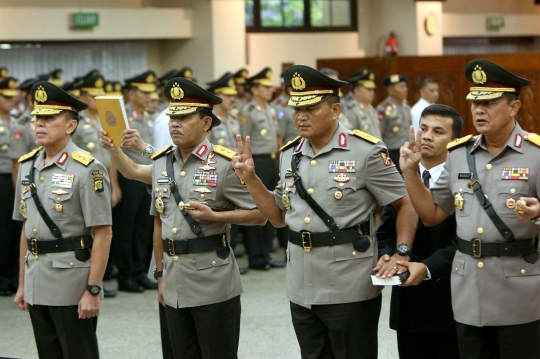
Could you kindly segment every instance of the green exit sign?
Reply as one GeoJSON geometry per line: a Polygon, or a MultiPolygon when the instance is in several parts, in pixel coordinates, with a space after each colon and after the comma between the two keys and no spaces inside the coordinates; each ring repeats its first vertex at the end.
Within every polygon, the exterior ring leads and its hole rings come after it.
{"type": "Polygon", "coordinates": [[[487,19],[487,27],[491,29],[496,29],[503,28],[505,25],[505,20],[504,16],[488,16],[487,19]]]}
{"type": "Polygon", "coordinates": [[[99,24],[99,13],[98,13],[77,12],[79,13],[72,13],[72,27],[75,28],[88,28],[97,27],[99,24]]]}

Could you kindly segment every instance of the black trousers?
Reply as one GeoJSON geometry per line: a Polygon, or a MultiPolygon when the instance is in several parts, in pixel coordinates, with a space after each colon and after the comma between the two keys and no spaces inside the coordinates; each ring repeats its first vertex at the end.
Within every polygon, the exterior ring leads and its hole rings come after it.
{"type": "Polygon", "coordinates": [[[364,301],[344,304],[322,305],[313,305],[311,309],[306,308],[291,302],[290,305],[293,324],[300,347],[302,359],[376,359],[378,354],[378,338],[377,334],[379,317],[381,308],[382,296],[380,295],[372,299],[364,301]]]}
{"type": "Polygon", "coordinates": [[[412,333],[397,331],[397,339],[399,355],[399,359],[460,359],[457,338],[457,333],[412,333]]]}
{"type": "Polygon", "coordinates": [[[240,295],[226,301],[214,304],[185,308],[174,308],[166,305],[166,316],[175,359],[237,359],[240,329],[240,316],[241,312],[240,295]]]}
{"type": "Polygon", "coordinates": [[[147,275],[152,251],[153,219],[149,214],[151,201],[151,197],[146,188],[146,185],[138,181],[126,179],[118,172],[118,179],[119,185],[122,191],[122,199],[112,211],[113,221],[113,235],[111,247],[113,254],[113,259],[118,269],[118,280],[121,281],[130,277],[147,275]]]}
{"type": "Polygon", "coordinates": [[[161,342],[163,359],[174,359],[171,340],[168,328],[166,316],[166,311],[165,307],[158,302],[159,310],[160,328],[161,342]]]}
{"type": "Polygon", "coordinates": [[[39,359],[99,359],[99,353],[96,333],[97,323],[97,317],[86,319],[78,319],[78,306],[54,306],[30,305],[28,306],[37,347],[39,359]]]}
{"type": "Polygon", "coordinates": [[[540,358],[540,321],[517,325],[502,326],[478,327],[457,323],[457,332],[461,359],[536,359],[540,358]]]}
{"type": "Polygon", "coordinates": [[[6,290],[10,287],[16,287],[18,283],[19,253],[20,238],[22,227],[22,222],[16,221],[12,219],[14,206],[15,190],[12,181],[11,174],[0,174],[0,187],[2,190],[2,195],[0,195],[0,227],[2,234],[0,237],[0,290],[6,290]]]}
{"type": "MultiPolygon", "coordinates": [[[[273,239],[276,231],[269,221],[263,226],[244,226],[244,243],[248,256],[249,263],[252,264],[270,259],[270,255],[273,239]]],[[[279,175],[276,160],[271,158],[270,155],[253,155],[256,173],[268,190],[273,191],[278,183],[279,175]]]]}

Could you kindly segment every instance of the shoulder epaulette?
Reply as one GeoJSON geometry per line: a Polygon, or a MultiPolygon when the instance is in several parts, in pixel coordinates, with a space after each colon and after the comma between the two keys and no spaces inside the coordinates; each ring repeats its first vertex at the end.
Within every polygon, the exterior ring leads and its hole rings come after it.
{"type": "Polygon", "coordinates": [[[296,138],[290,141],[286,144],[280,148],[281,153],[282,152],[287,149],[297,144],[302,138],[301,136],[297,136],[296,138]]]}
{"type": "Polygon", "coordinates": [[[526,137],[525,135],[525,139],[532,143],[533,144],[539,147],[540,147],[540,136],[534,133],[528,133],[526,137]]]}
{"type": "Polygon", "coordinates": [[[447,144],[447,150],[449,150],[457,148],[473,139],[473,135],[467,135],[467,136],[460,138],[456,140],[452,141],[447,144]]]}
{"type": "Polygon", "coordinates": [[[44,147],[40,146],[39,147],[24,155],[19,158],[18,161],[20,163],[28,161],[29,159],[33,159],[43,148],[44,147]]]}
{"type": "Polygon", "coordinates": [[[81,151],[73,151],[71,154],[72,158],[76,161],[83,164],[84,166],[88,166],[90,163],[94,161],[94,158],[88,154],[81,151]]]}
{"type": "Polygon", "coordinates": [[[374,144],[376,144],[380,142],[381,140],[369,134],[359,130],[356,129],[352,131],[351,130],[350,134],[374,144]]]}
{"type": "Polygon", "coordinates": [[[213,152],[218,154],[226,158],[231,159],[232,159],[232,157],[236,155],[236,152],[230,149],[220,145],[214,145],[213,148],[213,152]]]}
{"type": "Polygon", "coordinates": [[[170,145],[158,151],[154,154],[151,156],[151,160],[155,160],[159,158],[164,154],[168,153],[173,147],[174,146],[170,145]]]}

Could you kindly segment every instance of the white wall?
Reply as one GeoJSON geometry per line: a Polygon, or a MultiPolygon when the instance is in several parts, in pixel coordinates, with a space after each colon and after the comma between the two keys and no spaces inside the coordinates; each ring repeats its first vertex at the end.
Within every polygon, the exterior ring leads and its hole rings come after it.
{"type": "Polygon", "coordinates": [[[417,44],[417,55],[421,56],[436,55],[443,55],[443,35],[442,24],[443,20],[442,11],[442,6],[440,2],[416,2],[416,22],[417,44]],[[438,30],[432,35],[428,35],[425,29],[425,19],[428,13],[434,13],[438,21],[438,30]]]}
{"type": "Polygon", "coordinates": [[[519,14],[487,13],[481,14],[475,13],[471,14],[455,13],[443,13],[443,37],[486,37],[509,36],[540,36],[540,19],[538,14],[519,14]],[[486,19],[488,15],[500,15],[505,17],[505,25],[503,28],[496,30],[487,29],[486,24],[486,19]]]}

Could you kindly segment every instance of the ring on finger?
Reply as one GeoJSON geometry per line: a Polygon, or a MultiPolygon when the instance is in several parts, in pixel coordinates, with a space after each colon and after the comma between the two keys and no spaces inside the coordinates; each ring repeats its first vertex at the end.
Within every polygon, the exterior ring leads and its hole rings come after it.
{"type": "Polygon", "coordinates": [[[394,267],[394,269],[396,272],[399,271],[398,267],[394,267]]]}

